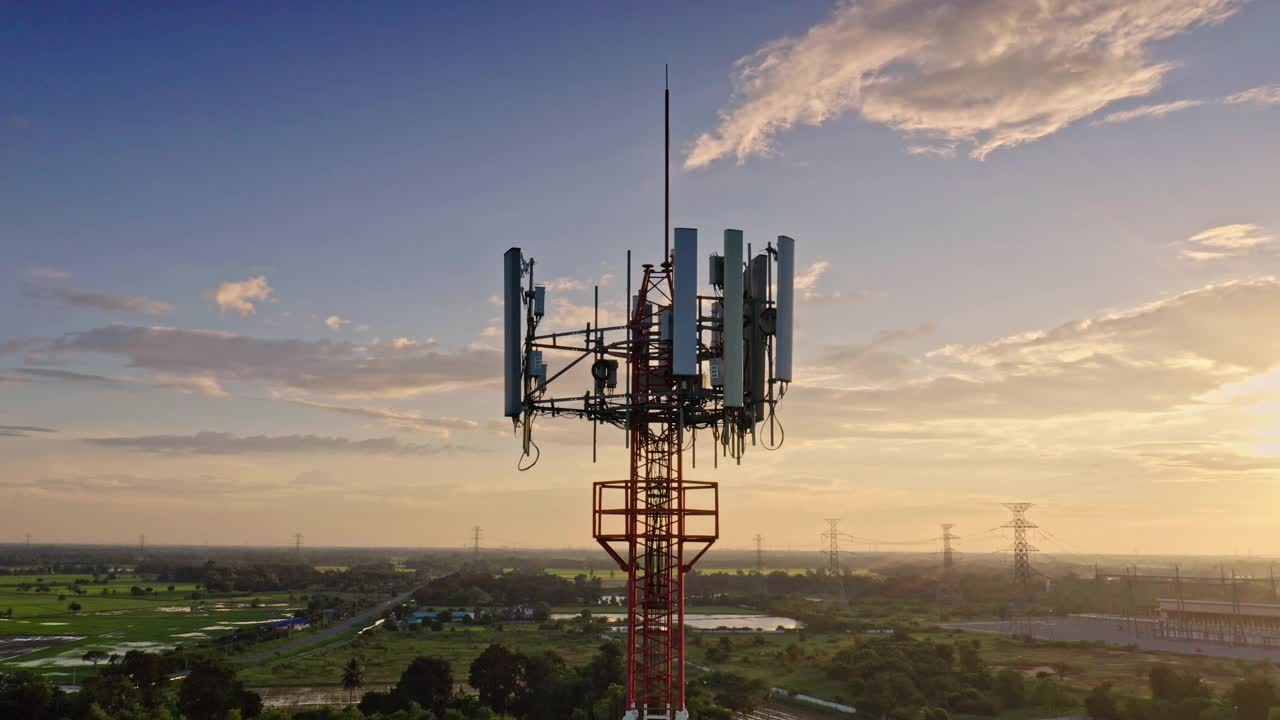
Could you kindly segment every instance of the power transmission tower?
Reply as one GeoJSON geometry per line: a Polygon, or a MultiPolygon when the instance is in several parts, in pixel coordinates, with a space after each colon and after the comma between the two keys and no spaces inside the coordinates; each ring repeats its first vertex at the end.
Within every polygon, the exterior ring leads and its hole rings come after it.
{"type": "Polygon", "coordinates": [[[480,542],[482,534],[482,528],[479,526],[473,526],[472,531],[472,538],[473,560],[477,565],[480,561],[480,551],[481,549],[480,542]]]}
{"type": "Polygon", "coordinates": [[[835,582],[838,596],[839,607],[845,607],[849,604],[845,589],[844,580],[841,576],[841,569],[839,557],[839,539],[841,535],[851,538],[853,537],[839,531],[838,527],[840,520],[836,518],[829,518],[825,520],[828,524],[828,531],[822,534],[823,538],[827,540],[827,548],[824,552],[827,557],[827,565],[826,569],[829,577],[835,582]]]}
{"type": "Polygon", "coordinates": [[[29,553],[31,545],[31,533],[28,531],[25,535],[26,549],[29,553]]]}
{"type": "Polygon", "coordinates": [[[954,556],[953,541],[960,538],[950,531],[955,527],[952,523],[941,524],[943,532],[941,537],[942,543],[942,573],[939,586],[938,597],[939,604],[946,605],[957,603],[960,597],[957,579],[954,572],[954,556]]]}
{"type": "Polygon", "coordinates": [[[295,541],[295,551],[298,558],[301,558],[301,548],[303,540],[303,533],[295,533],[294,537],[295,541]]]}
{"type": "Polygon", "coordinates": [[[762,546],[763,536],[757,533],[754,537],[756,548],[756,572],[762,575],[764,567],[762,551],[762,546]]]}
{"type": "Polygon", "coordinates": [[[145,558],[145,535],[141,533],[138,537],[139,541],[139,554],[140,560],[145,558]]]}
{"type": "Polygon", "coordinates": [[[1014,534],[1013,545],[1009,548],[1014,553],[1013,560],[1013,578],[1015,583],[1021,586],[1025,596],[1031,592],[1031,583],[1033,572],[1030,561],[1030,552],[1038,552],[1038,548],[1031,545],[1027,538],[1027,529],[1037,529],[1037,525],[1026,519],[1025,514],[1028,509],[1032,507],[1033,503],[1005,503],[1004,507],[1013,514],[1011,521],[1000,527],[1012,529],[1014,534]]]}
{"type": "Polygon", "coordinates": [[[840,520],[837,518],[828,518],[824,521],[827,522],[829,527],[828,531],[823,533],[821,537],[827,541],[826,560],[826,569],[828,574],[839,577],[841,571],[839,559],[839,538],[841,534],[838,528],[840,520]]]}

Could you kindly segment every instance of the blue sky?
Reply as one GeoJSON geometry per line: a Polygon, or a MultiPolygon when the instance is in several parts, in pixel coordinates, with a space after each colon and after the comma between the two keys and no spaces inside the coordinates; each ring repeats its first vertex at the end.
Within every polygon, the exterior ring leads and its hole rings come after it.
{"type": "MultiPolygon", "coordinates": [[[[420,492],[455,509],[423,531],[422,515],[370,502],[369,512],[390,515],[376,534],[351,524],[331,542],[447,544],[496,504],[518,517],[509,489],[535,494],[548,519],[509,542],[584,544],[586,485],[563,474],[608,472],[571,443],[541,476],[513,475],[514,443],[489,431],[499,403],[487,377],[501,251],[521,244],[549,275],[585,286],[620,272],[626,248],[654,256],[661,239],[661,66],[672,64],[673,222],[705,230],[739,226],[758,242],[782,233],[795,236],[814,285],[800,318],[800,358],[813,393],[858,393],[848,416],[829,418],[798,401],[790,460],[818,492],[888,538],[921,513],[921,496],[980,524],[1014,491],[1054,506],[1068,528],[1123,522],[1124,512],[1085,514],[1102,495],[1077,481],[1086,467],[1136,499],[1173,485],[1189,508],[1212,496],[1226,515],[1274,465],[1265,401],[1205,399],[1269,377],[1277,357],[1216,357],[1241,336],[1193,332],[1148,349],[1153,327],[1002,356],[1013,338],[1061,327],[1053,341],[1116,314],[1163,318],[1184,305],[1219,307],[1223,332],[1252,333],[1229,322],[1249,313],[1218,298],[1243,281],[1269,302],[1280,148],[1278,4],[1229,0],[1098,1],[1098,21],[1136,28],[1134,41],[1067,23],[1067,0],[1023,21],[1007,65],[975,60],[1005,19],[1026,11],[1008,0],[749,3],[650,6],[381,4],[375,9],[312,4],[204,9],[63,4],[4,9],[0,30],[0,337],[0,424],[54,429],[0,438],[15,461],[10,493],[58,539],[137,534],[109,519],[85,523],[86,508],[148,492],[150,510],[127,523],[154,523],[175,542],[199,540],[184,502],[146,489],[215,479],[211,501],[233,510],[257,492],[287,497],[301,485],[332,486],[318,506],[298,505],[298,525],[330,525],[345,488],[385,482],[388,494],[420,492]],[[1040,365],[1046,355],[1075,362],[1083,344],[1129,368],[1203,366],[1207,384],[1160,378],[1139,407],[1056,407],[1062,397],[1114,397],[1116,379],[1040,365]],[[998,432],[974,411],[1024,375],[1071,380],[1060,396],[1027,398],[1039,411],[1003,414],[998,432]],[[361,441],[382,438],[453,450],[441,454],[248,447],[236,439],[253,436],[361,441]],[[945,414],[915,415],[914,398],[954,380],[979,384],[980,394],[945,414]],[[216,302],[218,288],[262,277],[271,290],[248,314],[216,302]],[[768,140],[685,169],[704,135],[741,140],[743,133],[768,140]],[[159,448],[104,440],[193,436],[226,434],[226,447],[159,448]],[[178,349],[188,335],[147,333],[150,326],[223,334],[215,349],[178,349]],[[935,457],[972,460],[960,497],[935,457]],[[981,143],[1035,126],[1027,138],[974,159],[981,143]],[[1177,102],[1188,106],[1111,123],[1108,115],[1177,102]],[[1100,422],[1122,429],[1109,446],[1088,437],[1100,422]],[[459,487],[430,478],[463,474],[490,482],[459,487]],[[1192,261],[1185,251],[1227,246],[1221,257],[1192,261]],[[1090,49],[1073,54],[1059,48],[1079,36],[1090,49]]],[[[817,516],[800,507],[785,521],[768,521],[769,489],[785,471],[764,459],[745,472],[726,541],[743,545],[757,531],[801,546],[817,516]]],[[[590,291],[566,288],[556,296],[580,309],[590,291]]],[[[1245,529],[1223,547],[1265,543],[1245,529]]],[[[620,301],[620,279],[601,290],[620,301]]]]}

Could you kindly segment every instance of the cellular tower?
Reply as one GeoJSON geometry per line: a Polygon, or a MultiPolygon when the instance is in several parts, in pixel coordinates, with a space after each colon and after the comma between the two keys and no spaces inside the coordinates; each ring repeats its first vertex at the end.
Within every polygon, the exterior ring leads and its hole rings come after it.
{"type": "Polygon", "coordinates": [[[718,483],[685,479],[686,450],[692,467],[696,462],[698,433],[712,437],[711,460],[739,463],[749,445],[780,448],[784,434],[775,412],[791,381],[794,302],[794,240],[782,235],[753,255],[742,230],[724,229],[722,251],[709,256],[708,294],[700,293],[698,229],[670,228],[669,127],[670,93],[667,89],[663,253],[658,264],[642,264],[639,283],[633,294],[630,251],[627,255],[626,314],[623,324],[600,326],[598,286],[596,290],[595,321],[580,329],[544,333],[548,288],[535,282],[535,261],[513,247],[504,255],[504,412],[522,436],[521,470],[532,468],[541,453],[533,439],[534,421],[543,417],[575,417],[593,423],[593,460],[597,427],[603,424],[622,429],[630,456],[627,478],[593,483],[593,535],[627,575],[626,720],[683,720],[688,717],[685,701],[684,585],[685,574],[719,537],[718,483]],[[570,387],[573,367],[591,370],[576,375],[587,387],[570,387]],[[547,358],[563,358],[564,365],[552,373],[547,358]]]}

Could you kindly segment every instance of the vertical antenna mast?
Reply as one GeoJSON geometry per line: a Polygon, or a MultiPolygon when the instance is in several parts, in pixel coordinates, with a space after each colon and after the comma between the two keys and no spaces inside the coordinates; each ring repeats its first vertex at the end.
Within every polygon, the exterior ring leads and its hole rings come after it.
{"type": "Polygon", "coordinates": [[[664,263],[670,262],[670,216],[669,212],[670,196],[670,101],[669,78],[669,65],[664,65],[664,228],[663,232],[664,242],[664,263]]]}

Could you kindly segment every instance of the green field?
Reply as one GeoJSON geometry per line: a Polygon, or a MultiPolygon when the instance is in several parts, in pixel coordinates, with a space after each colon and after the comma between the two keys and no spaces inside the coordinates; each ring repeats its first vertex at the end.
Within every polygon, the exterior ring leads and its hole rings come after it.
{"type": "MultiPolygon", "coordinates": [[[[1093,644],[1044,641],[1025,642],[1010,637],[959,630],[938,630],[910,633],[915,637],[942,643],[979,641],[981,658],[993,668],[1014,668],[1032,677],[1038,672],[1066,671],[1062,681],[1080,697],[1103,682],[1112,682],[1119,694],[1148,696],[1147,675],[1153,664],[1165,664],[1195,672],[1220,692],[1252,670],[1265,667],[1256,663],[1195,655],[1135,651],[1093,644]]],[[[689,663],[759,678],[771,685],[830,700],[840,700],[848,691],[840,682],[827,677],[822,669],[838,651],[872,635],[813,635],[804,640],[804,633],[792,632],[781,634],[764,633],[732,637],[732,654],[727,662],[712,662],[706,653],[719,639],[713,635],[690,635],[689,663]],[[786,661],[783,651],[794,644],[800,651],[794,660],[786,661]]],[[[1003,720],[1045,716],[1042,709],[1001,715],[1003,720]]],[[[1266,670],[1273,679],[1280,679],[1280,672],[1269,666],[1266,670]]]]}
{"type": "Polygon", "coordinates": [[[600,633],[575,631],[565,629],[543,630],[532,624],[509,623],[504,625],[456,627],[434,632],[428,630],[391,632],[373,630],[348,641],[329,644],[316,650],[281,659],[273,659],[242,669],[239,676],[249,685],[277,687],[338,685],[341,677],[341,667],[353,657],[358,658],[365,667],[366,685],[373,686],[394,683],[413,658],[422,655],[446,659],[451,663],[455,678],[464,679],[471,661],[490,644],[499,643],[526,654],[537,654],[550,650],[559,654],[571,665],[584,664],[605,640],[600,633]]]}
{"type": "MultiPolygon", "coordinates": [[[[286,594],[269,594],[218,596],[192,600],[195,585],[164,582],[145,577],[123,573],[107,583],[79,585],[84,594],[73,593],[74,581],[88,575],[0,575],[0,641],[17,636],[53,636],[77,638],[0,661],[0,667],[31,667],[53,676],[72,675],[72,669],[84,664],[80,658],[89,649],[99,649],[111,654],[122,654],[131,649],[160,649],[194,642],[227,633],[240,626],[255,624],[287,615],[292,603],[286,594]],[[134,585],[144,590],[139,596],[130,592],[134,585]],[[69,607],[72,602],[80,604],[79,611],[69,607]],[[37,589],[47,585],[47,592],[37,589]]],[[[46,643],[32,643],[29,647],[39,647],[46,643]]]]}

